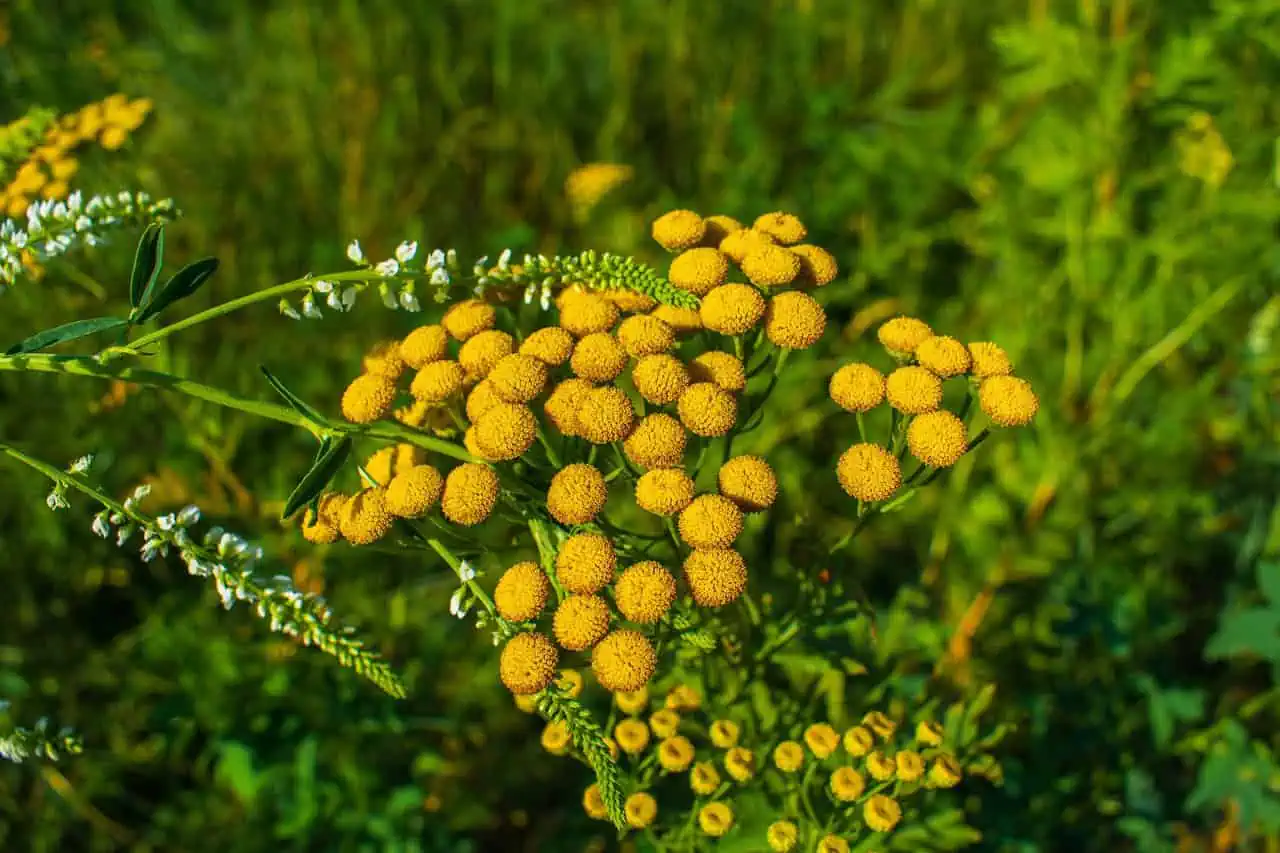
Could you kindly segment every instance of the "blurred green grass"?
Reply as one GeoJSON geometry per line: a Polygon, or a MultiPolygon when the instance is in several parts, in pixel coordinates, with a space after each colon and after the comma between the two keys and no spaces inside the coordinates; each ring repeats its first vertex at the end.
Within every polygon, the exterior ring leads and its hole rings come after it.
{"type": "MultiPolygon", "coordinates": [[[[996,681],[1008,716],[1021,722],[1001,792],[975,791],[975,817],[990,850],[1141,849],[1119,822],[1137,813],[1169,839],[1177,821],[1203,837],[1222,820],[1222,802],[1198,814],[1182,809],[1197,764],[1153,738],[1135,675],[1208,692],[1220,717],[1267,688],[1256,667],[1204,664],[1200,653],[1240,568],[1240,507],[1266,501],[1266,487],[1240,475],[1265,469],[1274,446],[1275,341],[1246,353],[1247,332],[1276,290],[1277,12],[1267,4],[1163,2],[836,3],[829,0],[724,3],[463,2],[43,3],[17,0],[8,7],[0,90],[15,115],[31,103],[70,110],[115,90],[154,99],[157,108],[126,151],[85,166],[80,185],[103,190],[137,186],[177,200],[188,216],[169,233],[175,260],[215,254],[224,266],[201,304],[339,266],[349,238],[383,255],[406,237],[472,255],[596,247],[661,261],[646,232],[651,216],[675,205],[745,217],[793,209],[838,256],[845,276],[824,295],[833,333],[823,349],[798,360],[775,411],[751,441],[779,465],[794,516],[841,529],[843,500],[824,466],[851,438],[824,409],[825,378],[840,361],[869,357],[875,310],[909,310],[959,338],[999,340],[1045,403],[1034,429],[997,441],[858,545],[868,590],[919,625],[903,642],[907,675],[927,675],[976,601],[990,601],[955,682],[996,681]],[[627,163],[636,176],[579,223],[561,189],[571,170],[589,161],[627,163]],[[1195,112],[1207,112],[1233,160],[1222,186],[1187,173],[1177,142],[1195,112]],[[1156,780],[1163,802],[1155,812],[1134,805],[1134,769],[1156,780]]],[[[520,843],[529,851],[593,833],[575,806],[581,779],[537,755],[535,730],[495,688],[488,645],[446,618],[447,583],[404,558],[325,557],[324,590],[407,674],[414,697],[395,708],[317,655],[290,655],[242,614],[224,614],[177,567],[138,563],[88,534],[88,516],[51,516],[35,479],[12,471],[0,505],[8,596],[0,694],[84,731],[89,754],[46,774],[0,768],[0,841],[30,849],[468,849],[520,843]],[[527,776],[499,772],[518,753],[527,776]]],[[[58,460],[114,447],[110,477],[121,486],[167,470],[168,501],[195,499],[294,566],[308,554],[273,518],[312,450],[297,435],[200,405],[139,392],[117,410],[90,412],[106,387],[8,374],[0,378],[0,434],[58,460]]],[[[307,399],[332,405],[365,348],[414,322],[370,304],[319,323],[292,324],[264,307],[188,334],[162,358],[207,382],[266,397],[256,364],[267,363],[307,399]]],[[[104,307],[56,273],[0,302],[0,331],[9,339],[104,307]]],[[[130,252],[124,239],[77,262],[122,299],[130,252]]],[[[810,547],[793,527],[775,547],[776,560],[800,560],[810,547]]]]}

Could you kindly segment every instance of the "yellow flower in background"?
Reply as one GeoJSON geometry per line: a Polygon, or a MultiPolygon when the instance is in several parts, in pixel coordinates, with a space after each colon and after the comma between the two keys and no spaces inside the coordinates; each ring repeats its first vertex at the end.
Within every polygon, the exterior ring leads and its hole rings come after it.
{"type": "Polygon", "coordinates": [[[705,234],[706,224],[698,214],[689,210],[674,210],[662,215],[653,222],[651,232],[653,239],[667,251],[676,252],[698,246],[705,234]]]}
{"type": "Polygon", "coordinates": [[[945,735],[945,731],[941,725],[932,721],[922,721],[916,726],[915,738],[917,742],[925,746],[937,746],[942,744],[945,735]]]}
{"type": "Polygon", "coordinates": [[[1175,143],[1179,156],[1179,167],[1183,174],[1199,180],[1207,186],[1214,189],[1220,187],[1233,168],[1234,159],[1231,151],[1222,135],[1216,127],[1211,116],[1201,111],[1189,116],[1184,127],[1175,135],[1175,143]]]}
{"type": "Polygon", "coordinates": [[[664,701],[664,707],[679,713],[691,713],[700,709],[702,705],[702,697],[696,688],[686,683],[681,683],[673,687],[669,692],[664,701]]]}
{"type": "Polygon", "coordinates": [[[567,753],[571,744],[571,735],[568,725],[562,720],[557,720],[547,724],[541,735],[541,745],[545,750],[553,755],[561,756],[567,753]]]}
{"type": "Polygon", "coordinates": [[[713,722],[709,730],[709,736],[714,746],[723,749],[728,749],[737,745],[740,733],[739,726],[731,720],[721,719],[713,722]]]}
{"type": "Polygon", "coordinates": [[[635,691],[625,692],[614,692],[613,697],[619,709],[625,714],[634,715],[644,710],[649,702],[649,693],[645,687],[635,691]]]}
{"type": "Polygon", "coordinates": [[[816,853],[849,853],[850,849],[848,842],[839,836],[832,834],[828,834],[821,839],[816,849],[816,853]]]}
{"type": "Polygon", "coordinates": [[[630,795],[624,805],[624,809],[628,823],[633,828],[641,829],[650,825],[657,816],[657,804],[653,796],[645,792],[640,792],[630,795]]]}
{"type": "Polygon", "coordinates": [[[805,755],[803,748],[797,741],[783,741],[774,749],[773,758],[775,766],[784,773],[793,773],[799,770],[803,764],[805,755]]]}
{"type": "Polygon", "coordinates": [[[646,685],[653,676],[657,666],[657,656],[652,644],[644,635],[632,630],[614,630],[594,647],[591,657],[592,670],[597,680],[605,689],[617,692],[625,692],[637,690],[646,685]]]}
{"type": "Polygon", "coordinates": [[[650,739],[650,730],[644,723],[634,719],[626,719],[618,723],[615,727],[613,735],[621,750],[630,755],[639,755],[647,746],[650,739]]]}
{"type": "Polygon", "coordinates": [[[632,179],[634,171],[630,166],[600,162],[584,164],[570,173],[565,182],[565,194],[575,214],[581,217],[586,215],[609,193],[632,179]]]}
{"type": "Polygon", "coordinates": [[[902,818],[902,810],[900,804],[890,797],[881,794],[877,794],[870,797],[864,805],[863,816],[868,828],[878,832],[888,832],[895,828],[902,818]]]}
{"type": "Polygon", "coordinates": [[[655,736],[661,739],[670,738],[676,734],[681,720],[679,713],[669,708],[664,708],[657,711],[650,716],[649,724],[655,736]]]}
{"type": "Polygon", "coordinates": [[[798,842],[799,830],[794,822],[783,820],[775,822],[768,827],[766,838],[770,849],[776,853],[789,853],[794,850],[798,842]]]}
{"type": "Polygon", "coordinates": [[[669,772],[684,772],[692,763],[695,752],[693,745],[686,737],[678,735],[661,740],[657,750],[659,762],[663,768],[669,772]]]}
{"type": "Polygon", "coordinates": [[[853,768],[845,766],[837,769],[830,778],[830,785],[833,795],[842,802],[852,802],[861,797],[866,787],[865,778],[853,768]]]}
{"type": "Polygon", "coordinates": [[[677,594],[676,580],[666,568],[653,561],[644,561],[627,568],[618,578],[614,588],[615,604],[624,618],[640,624],[653,624],[659,622],[674,602],[677,594]]]}
{"type": "Polygon", "coordinates": [[[804,741],[814,755],[820,760],[828,757],[840,746],[840,737],[833,727],[825,723],[816,723],[807,727],[803,734],[804,741]]]}
{"type": "Polygon", "coordinates": [[[739,746],[730,748],[725,755],[724,762],[726,771],[730,777],[739,782],[747,782],[755,773],[755,756],[751,750],[739,746]]]}
{"type": "Polygon", "coordinates": [[[706,796],[712,794],[720,784],[720,776],[714,765],[709,762],[698,762],[692,769],[690,775],[690,785],[695,794],[706,796]]]}
{"type": "Polygon", "coordinates": [[[702,807],[698,814],[699,826],[705,834],[714,837],[721,837],[731,829],[734,823],[734,815],[730,806],[720,802],[715,802],[702,807]]]}
{"type": "Polygon", "coordinates": [[[608,810],[598,785],[593,783],[585,791],[583,797],[583,807],[588,816],[597,820],[606,820],[608,815],[608,810]]]}
{"type": "Polygon", "coordinates": [[[897,724],[884,713],[877,711],[867,712],[861,723],[881,738],[886,741],[892,738],[897,728],[897,724]]]}

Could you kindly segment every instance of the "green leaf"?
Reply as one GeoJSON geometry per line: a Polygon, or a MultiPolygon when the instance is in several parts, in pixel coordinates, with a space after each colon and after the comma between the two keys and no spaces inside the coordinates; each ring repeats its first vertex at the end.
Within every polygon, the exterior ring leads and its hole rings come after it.
{"type": "Polygon", "coordinates": [[[35,334],[8,349],[5,354],[10,356],[38,351],[54,345],[78,339],[99,332],[115,329],[127,325],[127,320],[111,317],[96,318],[73,321],[35,334]]]}
{"type": "Polygon", "coordinates": [[[317,425],[326,425],[326,418],[292,392],[263,365],[259,365],[260,370],[271,385],[292,408],[317,425]]]}
{"type": "Polygon", "coordinates": [[[183,267],[164,285],[156,296],[141,308],[135,320],[139,324],[144,323],[172,304],[195,293],[217,270],[219,263],[216,258],[204,258],[183,267]]]}
{"type": "Polygon", "coordinates": [[[322,444],[321,452],[312,467],[303,477],[287,501],[281,515],[281,519],[287,519],[318,496],[347,461],[352,449],[352,438],[348,435],[343,435],[336,442],[326,445],[332,439],[326,438],[322,444]]]}
{"type": "Polygon", "coordinates": [[[144,231],[139,241],[131,274],[130,293],[130,305],[136,311],[145,304],[157,278],[161,266],[164,244],[163,223],[151,223],[144,231]]]}

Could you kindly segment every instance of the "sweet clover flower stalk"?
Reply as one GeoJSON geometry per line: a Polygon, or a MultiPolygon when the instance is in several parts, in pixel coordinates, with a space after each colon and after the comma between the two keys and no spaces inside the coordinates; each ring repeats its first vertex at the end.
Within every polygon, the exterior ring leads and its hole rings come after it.
{"type": "MultiPolygon", "coordinates": [[[[14,727],[5,734],[0,734],[0,758],[15,763],[22,763],[34,759],[45,759],[56,762],[65,756],[78,754],[83,751],[83,740],[69,728],[62,728],[55,731],[47,719],[41,718],[32,728],[14,727]]],[[[6,707],[8,703],[0,702],[0,711],[6,707]]]]}

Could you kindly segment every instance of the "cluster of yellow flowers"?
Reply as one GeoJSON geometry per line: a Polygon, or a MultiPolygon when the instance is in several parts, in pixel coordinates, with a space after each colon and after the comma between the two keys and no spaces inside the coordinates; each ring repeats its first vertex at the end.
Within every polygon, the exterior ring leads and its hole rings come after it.
{"type": "MultiPolygon", "coordinates": [[[[79,163],[74,154],[76,148],[85,143],[95,143],[107,150],[116,150],[124,144],[130,134],[142,124],[152,107],[151,100],[143,98],[130,101],[124,94],[113,94],[102,101],[89,104],[75,112],[64,116],[46,131],[42,141],[29,154],[25,162],[18,166],[11,180],[0,192],[0,211],[11,217],[22,216],[32,201],[40,198],[56,200],[64,198],[70,193],[70,182],[78,170],[79,163]]],[[[14,124],[30,121],[24,117],[14,124]]]]}

